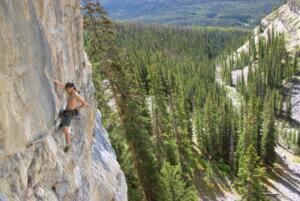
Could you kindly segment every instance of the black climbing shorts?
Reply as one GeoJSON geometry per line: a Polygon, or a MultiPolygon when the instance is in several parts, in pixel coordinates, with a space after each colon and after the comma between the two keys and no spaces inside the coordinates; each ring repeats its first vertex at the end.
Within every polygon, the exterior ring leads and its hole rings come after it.
{"type": "Polygon", "coordinates": [[[62,118],[60,126],[61,128],[68,127],[70,126],[71,122],[75,115],[75,111],[73,110],[64,110],[62,114],[62,118]]]}

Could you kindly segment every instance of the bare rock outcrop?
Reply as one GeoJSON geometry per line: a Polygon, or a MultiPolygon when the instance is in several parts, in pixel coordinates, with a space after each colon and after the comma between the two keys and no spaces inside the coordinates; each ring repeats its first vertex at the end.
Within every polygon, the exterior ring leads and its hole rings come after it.
{"type": "Polygon", "coordinates": [[[80,10],[79,0],[0,0],[0,7],[0,112],[0,201],[19,201],[42,200],[49,201],[68,200],[127,201],[127,188],[124,175],[117,161],[101,123],[99,115],[96,111],[96,103],[92,81],[92,69],[83,48],[83,33],[82,26],[83,22],[80,10]],[[66,98],[61,90],[55,89],[52,81],[55,78],[64,82],[73,80],[89,105],[72,124],[72,151],[66,155],[63,151],[64,141],[62,131],[56,132],[54,128],[54,121],[66,98]],[[97,113],[98,122],[95,129],[96,115],[97,113]]]}

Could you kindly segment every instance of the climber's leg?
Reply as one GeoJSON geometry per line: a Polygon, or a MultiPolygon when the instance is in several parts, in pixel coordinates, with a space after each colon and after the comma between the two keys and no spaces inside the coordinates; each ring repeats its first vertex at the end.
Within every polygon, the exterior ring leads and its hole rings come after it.
{"type": "Polygon", "coordinates": [[[66,144],[67,144],[64,149],[64,152],[68,152],[70,150],[71,146],[71,141],[70,128],[68,127],[64,127],[63,129],[65,136],[66,140],[66,144]]]}
{"type": "Polygon", "coordinates": [[[69,145],[71,144],[70,135],[70,131],[69,127],[65,127],[64,126],[63,131],[65,135],[66,144],[69,145]]]}
{"type": "Polygon", "coordinates": [[[64,149],[65,152],[68,152],[70,150],[71,146],[70,128],[71,120],[72,120],[72,116],[71,114],[66,112],[62,119],[61,125],[63,129],[64,135],[65,133],[66,147],[64,149]]]}
{"type": "Polygon", "coordinates": [[[65,135],[66,145],[64,149],[64,152],[68,152],[70,150],[71,146],[70,131],[69,127],[64,127],[63,130],[65,135]]]}

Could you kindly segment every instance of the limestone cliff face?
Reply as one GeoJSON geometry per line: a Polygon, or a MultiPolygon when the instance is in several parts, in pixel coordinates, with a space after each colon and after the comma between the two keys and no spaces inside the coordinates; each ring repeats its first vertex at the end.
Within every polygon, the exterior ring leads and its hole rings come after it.
{"type": "Polygon", "coordinates": [[[106,201],[115,200],[120,201],[127,200],[127,188],[124,175],[119,166],[101,123],[99,113],[97,126],[95,130],[96,112],[96,101],[93,96],[94,90],[91,78],[92,69],[84,52],[82,32],[82,19],[78,0],[0,0],[0,7],[0,144],[0,200],[43,200],[47,201],[66,200],[89,200],[106,201]],[[66,155],[63,151],[64,141],[63,132],[54,132],[54,120],[65,101],[65,97],[62,91],[54,87],[52,82],[54,78],[63,82],[74,81],[83,96],[89,104],[87,108],[81,111],[81,115],[73,121],[72,151],[66,155]]]}
{"type": "MultiPolygon", "coordinates": [[[[287,3],[278,8],[278,9],[262,19],[260,27],[256,27],[254,30],[256,37],[256,45],[260,37],[268,38],[268,32],[272,32],[273,29],[277,33],[283,33],[285,37],[286,43],[286,47],[289,54],[294,55],[295,53],[300,51],[300,2],[297,0],[289,0],[287,3]]],[[[294,76],[294,82],[288,84],[289,87],[292,86],[292,119],[300,123],[300,92],[299,88],[300,78],[299,74],[294,76]]],[[[248,70],[248,65],[242,70],[236,70],[232,71],[232,76],[233,84],[236,85],[238,80],[243,76],[245,80],[247,80],[248,70]]],[[[249,42],[246,42],[242,47],[237,50],[238,56],[243,52],[249,52],[249,42]]]]}
{"type": "Polygon", "coordinates": [[[267,34],[268,30],[274,29],[275,31],[276,32],[285,34],[287,46],[287,50],[290,52],[294,52],[294,51],[299,49],[300,47],[300,8],[296,6],[298,5],[297,4],[293,4],[294,0],[291,0],[286,4],[282,6],[278,9],[263,19],[261,23],[263,31],[262,36],[267,37],[267,34]]]}
{"type": "MultiPolygon", "coordinates": [[[[296,2],[296,0],[290,0],[286,3],[273,12],[261,20],[261,26],[256,27],[254,30],[256,37],[256,45],[258,42],[259,37],[268,38],[268,32],[272,31],[273,28],[276,33],[284,33],[286,41],[286,48],[291,54],[300,49],[300,8],[296,2]]],[[[249,40],[244,45],[237,50],[238,56],[243,52],[248,53],[249,51],[249,40]]],[[[233,78],[233,83],[236,84],[238,77],[241,77],[241,70],[237,70],[232,74],[233,78]]],[[[247,79],[248,67],[245,67],[243,71],[244,71],[244,78],[247,79]]]]}
{"type": "MultiPolygon", "coordinates": [[[[300,48],[300,7],[293,3],[296,0],[289,0],[288,3],[281,6],[273,12],[261,20],[261,26],[254,29],[254,32],[256,36],[256,44],[260,36],[261,37],[268,38],[268,32],[272,31],[273,28],[276,33],[285,33],[286,45],[288,52],[294,52],[300,48]]],[[[241,52],[249,52],[249,42],[247,42],[237,50],[238,57],[241,52]]]]}

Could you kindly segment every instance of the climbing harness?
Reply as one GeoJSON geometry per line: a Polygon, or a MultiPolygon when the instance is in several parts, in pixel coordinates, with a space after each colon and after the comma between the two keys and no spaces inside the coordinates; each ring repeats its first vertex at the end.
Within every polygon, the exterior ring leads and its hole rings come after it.
{"type": "Polygon", "coordinates": [[[66,117],[64,116],[68,113],[70,113],[75,117],[79,117],[80,113],[78,109],[73,109],[75,110],[60,110],[60,111],[57,118],[56,118],[54,122],[55,130],[56,131],[57,131],[62,128],[62,126],[61,121],[59,125],[57,125],[58,120],[61,120],[59,119],[64,120],[62,119],[66,117]]]}
{"type": "Polygon", "coordinates": [[[60,111],[57,118],[55,119],[54,124],[55,131],[57,131],[61,128],[60,125],[61,125],[60,122],[58,126],[57,124],[58,120],[62,119],[64,114],[64,110],[60,110],[60,111]]]}

